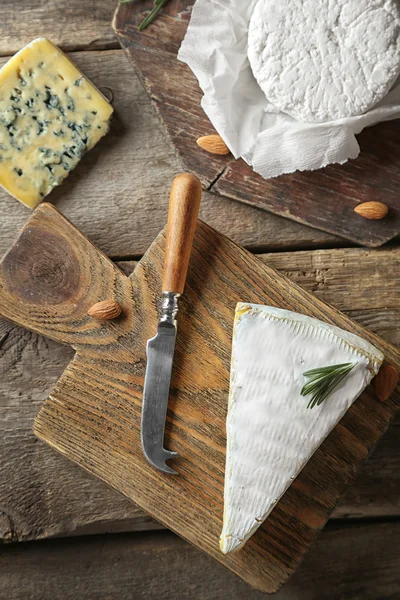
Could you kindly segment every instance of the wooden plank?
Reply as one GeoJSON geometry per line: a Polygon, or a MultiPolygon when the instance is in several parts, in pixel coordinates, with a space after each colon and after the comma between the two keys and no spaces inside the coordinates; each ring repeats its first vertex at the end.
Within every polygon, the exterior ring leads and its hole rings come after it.
{"type": "Polygon", "coordinates": [[[229,165],[212,189],[224,196],[234,199],[268,210],[277,215],[284,215],[297,221],[343,237],[352,242],[371,247],[378,247],[393,239],[399,239],[400,229],[400,216],[398,198],[400,183],[397,166],[400,158],[400,146],[399,142],[400,124],[397,120],[367,128],[357,137],[361,150],[359,157],[342,165],[333,164],[316,171],[304,171],[278,177],[266,181],[241,159],[229,165]],[[389,216],[382,220],[370,221],[357,215],[354,210],[361,202],[380,201],[389,206],[389,216]],[[392,156],[392,161],[385,160],[386,156],[392,156]]]}
{"type": "Polygon", "coordinates": [[[73,352],[69,346],[62,345],[22,329],[14,327],[0,348],[0,539],[17,541],[64,535],[147,529],[158,527],[144,512],[96,478],[90,476],[77,466],[62,457],[37,439],[32,432],[33,420],[44,400],[54,387],[68,363],[73,357],[73,352]]]}
{"type": "Polygon", "coordinates": [[[0,26],[0,56],[9,56],[16,52],[36,37],[45,36],[67,51],[94,49],[115,48],[118,44],[110,24],[117,1],[103,0],[92,0],[88,2],[83,2],[79,0],[52,0],[48,3],[41,0],[25,0],[16,4],[15,0],[2,0],[1,4],[2,16],[0,26]]]}
{"type": "MultiPolygon", "coordinates": [[[[144,253],[166,222],[169,188],[173,178],[182,168],[147,95],[122,50],[73,53],[72,58],[84,72],[108,95],[111,91],[116,114],[109,133],[93,150],[88,153],[67,180],[49,196],[49,200],[101,249],[112,257],[136,257],[144,253]]],[[[308,248],[337,245],[336,238],[271,215],[263,211],[211,194],[204,194],[200,217],[242,245],[254,249],[271,249],[308,248]]],[[[5,252],[32,212],[0,188],[0,211],[1,215],[0,256],[5,252]]]]}
{"type": "Polygon", "coordinates": [[[321,299],[333,304],[341,310],[348,311],[396,310],[400,309],[399,301],[400,293],[400,249],[396,247],[378,250],[340,249],[310,252],[274,253],[258,257],[265,263],[273,268],[277,268],[292,280],[321,299]]]}
{"type": "MultiPolygon", "coordinates": [[[[58,598],[73,600],[80,598],[87,600],[130,600],[138,598],[145,600],[221,600],[227,598],[231,600],[263,600],[267,596],[252,589],[216,562],[170,533],[160,532],[151,534],[88,537],[56,541],[4,546],[0,553],[0,590],[8,600],[51,600],[58,598]]],[[[292,579],[274,596],[274,600],[344,600],[372,600],[400,597],[399,563],[400,559],[400,522],[372,524],[327,526],[292,579]]]]}
{"type": "MultiPolygon", "coordinates": [[[[85,533],[98,533],[108,531],[127,531],[158,526],[149,516],[122,496],[39,442],[31,432],[33,420],[40,406],[48,396],[73,355],[69,347],[61,345],[13,325],[8,337],[0,348],[0,507],[6,524],[0,533],[0,539],[24,540],[85,533]]],[[[272,254],[258,256],[263,260],[324,300],[343,310],[390,342],[400,346],[400,307],[389,308],[397,298],[393,293],[393,284],[397,279],[400,248],[376,251],[354,249],[272,254]],[[365,307],[369,288],[378,273],[380,306],[365,307]],[[351,284],[344,288],[342,282],[352,280],[355,265],[361,265],[357,288],[351,284]]],[[[400,416],[396,425],[392,425],[371,457],[335,509],[334,517],[400,516],[400,416]]],[[[131,274],[136,263],[127,261],[119,264],[126,274],[131,274]]]]}
{"type": "Polygon", "coordinates": [[[221,525],[226,443],[225,430],[234,306],[238,300],[275,305],[307,314],[357,333],[382,349],[387,361],[400,370],[400,352],[263,264],[214,230],[199,221],[194,242],[186,290],[181,302],[180,323],[185,335],[177,338],[166,432],[168,448],[179,449],[179,457],[173,462],[181,477],[167,477],[149,466],[141,451],[139,426],[145,362],[145,341],[155,330],[158,319],[157,311],[164,257],[165,235],[161,233],[128,279],[49,204],[41,204],[3,261],[0,280],[1,314],[52,338],[73,345],[77,353],[35,419],[35,433],[52,446],[129,497],[158,520],[211,555],[260,590],[274,592],[294,571],[306,550],[331,513],[338,499],[388,426],[397,409],[400,396],[396,391],[386,403],[379,403],[371,386],[364,392],[317,451],[267,519],[239,553],[221,555],[218,540],[221,525]],[[114,297],[122,306],[122,315],[112,323],[99,323],[88,317],[87,310],[95,301],[114,297]],[[268,560],[268,568],[259,568],[262,560],[268,560]]]}
{"type": "Polygon", "coordinates": [[[352,242],[373,247],[379,246],[400,234],[400,213],[398,209],[398,195],[400,183],[398,164],[400,153],[399,133],[400,125],[398,121],[383,123],[366,129],[358,138],[361,148],[361,156],[342,165],[334,165],[312,172],[299,172],[266,180],[256,173],[242,160],[235,161],[230,157],[211,157],[196,146],[196,138],[214,132],[200,104],[203,94],[194,75],[187,66],[176,59],[177,53],[185,34],[193,0],[172,0],[165,8],[163,14],[144,32],[138,32],[137,25],[143,17],[143,4],[119,5],[114,18],[113,26],[122,45],[137,68],[146,88],[165,124],[172,141],[186,169],[195,172],[206,188],[220,194],[348,239],[352,242]],[[356,215],[354,209],[359,203],[367,200],[380,200],[390,207],[390,216],[382,221],[371,222],[356,215]]]}
{"type": "Polygon", "coordinates": [[[139,5],[121,5],[117,8],[113,23],[118,38],[135,66],[156,108],[164,122],[168,133],[187,171],[194,171],[205,189],[210,189],[215,181],[233,160],[232,155],[224,156],[216,156],[203,151],[197,146],[196,141],[200,136],[216,133],[201,106],[202,94],[194,76],[187,67],[176,59],[191,12],[186,8],[194,2],[187,0],[170,2],[163,10],[163,17],[159,16],[156,23],[142,32],[138,32],[137,27],[141,20],[143,7],[139,5]],[[153,77],[149,71],[149,61],[156,71],[153,77]]]}
{"type": "Polygon", "coordinates": [[[5,319],[0,318],[0,347],[13,328],[13,324],[9,321],[5,319]]]}

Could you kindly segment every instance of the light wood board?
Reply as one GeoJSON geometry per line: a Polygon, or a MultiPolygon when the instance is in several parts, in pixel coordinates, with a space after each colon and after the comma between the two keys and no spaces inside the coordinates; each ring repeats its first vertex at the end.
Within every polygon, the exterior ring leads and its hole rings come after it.
{"type": "MultiPolygon", "coordinates": [[[[0,540],[22,541],[61,536],[108,532],[133,531],[163,527],[141,509],[103,483],[37,440],[31,430],[34,417],[74,355],[72,349],[3,320],[0,332],[7,332],[0,346],[0,401],[2,418],[0,424],[0,540]]],[[[400,249],[370,250],[352,248],[257,255],[258,259],[271,266],[323,300],[332,304],[391,343],[400,346],[400,249]],[[357,273],[357,285],[352,285],[355,269],[357,273]]],[[[400,517],[400,416],[384,435],[376,450],[347,490],[332,514],[332,518],[400,517]]],[[[131,274],[137,263],[133,261],[124,261],[117,264],[127,275],[131,274]]]]}
{"type": "Polygon", "coordinates": [[[221,526],[225,456],[225,427],[233,317],[236,301],[260,302],[302,312],[354,331],[381,347],[388,361],[400,368],[400,352],[264,265],[250,254],[202,223],[198,225],[186,291],[180,315],[180,334],[177,343],[166,433],[168,447],[181,453],[175,464],[180,477],[167,477],[152,469],[142,456],[139,440],[140,411],[145,360],[145,341],[155,332],[165,236],[161,233],[128,279],[81,234],[49,204],[41,204],[2,262],[0,297],[1,314],[38,332],[74,346],[76,355],[37,417],[34,428],[37,435],[129,497],[158,520],[213,556],[254,586],[268,592],[275,591],[293,572],[316,534],[324,525],[341,493],[387,427],[396,410],[398,395],[383,405],[377,401],[371,387],[359,399],[301,473],[266,522],[240,552],[225,556],[219,552],[218,539],[221,526]],[[123,307],[123,315],[113,323],[104,324],[93,321],[85,313],[96,300],[115,297],[123,307]]]}

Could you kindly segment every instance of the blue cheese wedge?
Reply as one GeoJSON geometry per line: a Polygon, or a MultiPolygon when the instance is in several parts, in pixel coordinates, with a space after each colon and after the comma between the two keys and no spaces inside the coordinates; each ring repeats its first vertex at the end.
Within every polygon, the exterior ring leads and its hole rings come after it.
{"type": "Polygon", "coordinates": [[[110,104],[61,51],[47,39],[39,38],[29,44],[8,61],[0,71],[0,184],[12,195],[26,205],[33,208],[73,170],[85,152],[91,149],[108,130],[110,118],[113,110],[110,104]]]}
{"type": "Polygon", "coordinates": [[[239,303],[236,309],[233,342],[230,389],[227,423],[227,449],[224,500],[224,515],[220,546],[224,554],[241,548],[270,513],[278,501],[320,445],[379,370],[384,357],[380,351],[360,337],[306,316],[272,307],[239,303]],[[307,407],[310,398],[300,396],[305,380],[303,373],[312,369],[349,362],[355,365],[346,377],[322,404],[311,409],[307,407]]]}

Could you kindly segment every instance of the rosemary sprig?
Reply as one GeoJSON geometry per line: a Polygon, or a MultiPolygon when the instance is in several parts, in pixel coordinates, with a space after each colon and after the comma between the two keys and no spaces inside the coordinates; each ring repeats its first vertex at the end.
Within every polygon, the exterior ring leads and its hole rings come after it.
{"type": "Polygon", "coordinates": [[[154,0],[154,6],[153,8],[148,15],[147,15],[139,26],[139,31],[142,31],[149,25],[154,21],[158,14],[165,5],[167,4],[168,0],[154,0]]]}
{"type": "Polygon", "coordinates": [[[304,396],[311,394],[311,398],[306,408],[312,408],[316,405],[319,406],[333,391],[340,383],[351,371],[354,367],[356,363],[342,363],[344,364],[333,365],[309,370],[303,374],[308,380],[301,390],[301,395],[304,396]]]}

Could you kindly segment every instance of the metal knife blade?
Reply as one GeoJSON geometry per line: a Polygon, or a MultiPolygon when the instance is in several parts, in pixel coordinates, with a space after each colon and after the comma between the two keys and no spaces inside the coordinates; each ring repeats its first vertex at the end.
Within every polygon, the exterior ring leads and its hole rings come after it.
{"type": "Polygon", "coordinates": [[[156,336],[147,341],[147,365],[144,385],[141,434],[143,452],[150,463],[157,468],[165,473],[176,474],[174,470],[167,465],[165,461],[176,456],[177,452],[170,452],[164,448],[164,434],[168,402],[173,360],[177,328],[175,318],[168,319],[161,317],[156,336]]]}
{"type": "Polygon", "coordinates": [[[147,365],[144,384],[141,429],[142,452],[150,463],[164,473],[177,474],[174,470],[165,463],[178,454],[164,449],[164,434],[177,328],[176,318],[178,311],[178,299],[184,290],[190,256],[201,198],[201,184],[194,175],[183,174],[175,178],[171,188],[168,218],[162,287],[163,300],[160,312],[160,317],[156,336],[147,341],[147,365]]]}

